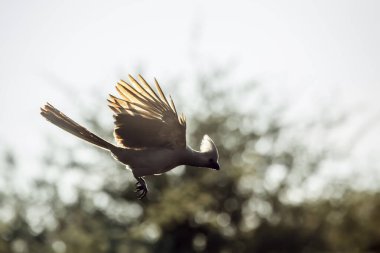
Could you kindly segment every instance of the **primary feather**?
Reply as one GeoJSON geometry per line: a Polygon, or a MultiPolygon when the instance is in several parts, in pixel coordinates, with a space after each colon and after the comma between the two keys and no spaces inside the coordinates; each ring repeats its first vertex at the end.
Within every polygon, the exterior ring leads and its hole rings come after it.
{"type": "Polygon", "coordinates": [[[155,84],[157,92],[153,90],[151,86],[139,75],[140,83],[129,74],[129,79],[130,83],[122,80],[118,82],[116,88],[121,98],[118,98],[112,95],[108,98],[110,108],[114,111],[115,124],[114,135],[118,144],[124,147],[131,148],[140,148],[167,147],[173,149],[186,147],[186,121],[183,115],[178,116],[174,103],[170,96],[170,103],[155,78],[155,84]]]}

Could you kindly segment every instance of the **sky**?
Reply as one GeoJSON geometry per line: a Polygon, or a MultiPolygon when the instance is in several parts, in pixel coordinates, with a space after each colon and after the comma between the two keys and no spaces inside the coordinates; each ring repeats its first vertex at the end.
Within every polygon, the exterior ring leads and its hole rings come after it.
{"type": "MultiPolygon", "coordinates": [[[[0,108],[0,146],[10,147],[15,151],[25,168],[33,168],[33,164],[41,154],[46,136],[53,136],[59,141],[70,142],[66,135],[46,123],[39,115],[39,107],[48,100],[73,118],[79,118],[81,103],[90,103],[83,94],[101,93],[98,97],[104,96],[104,111],[108,110],[105,100],[108,93],[114,93],[114,84],[129,73],[138,74],[142,70],[149,81],[156,76],[163,86],[175,78],[190,80],[196,69],[211,70],[220,66],[233,66],[232,76],[237,86],[248,80],[258,80],[274,98],[285,99],[298,106],[293,116],[301,121],[303,116],[314,116],[311,112],[326,102],[344,112],[351,111],[355,112],[354,120],[339,137],[346,145],[359,128],[367,130],[351,154],[359,165],[371,159],[379,163],[377,155],[380,151],[380,109],[378,98],[380,91],[380,1],[373,0],[269,1],[171,1],[167,0],[159,1],[25,1],[10,1],[0,0],[0,108]],[[76,100],[69,94],[80,94],[81,101],[76,100]]],[[[191,82],[184,82],[183,91],[191,90],[191,82]]],[[[32,169],[22,172],[32,176],[37,172],[32,169]]]]}

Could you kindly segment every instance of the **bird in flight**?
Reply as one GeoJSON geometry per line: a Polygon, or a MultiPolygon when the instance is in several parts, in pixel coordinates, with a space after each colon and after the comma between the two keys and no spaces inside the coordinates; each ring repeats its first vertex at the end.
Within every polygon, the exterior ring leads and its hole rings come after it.
{"type": "Polygon", "coordinates": [[[156,91],[139,75],[137,80],[129,74],[129,83],[120,79],[116,86],[120,98],[109,95],[109,106],[114,113],[115,124],[114,135],[117,145],[112,144],[96,135],[77,123],[48,103],[41,108],[41,115],[56,126],[82,139],[110,152],[115,159],[129,167],[136,179],[136,192],[139,199],[144,198],[148,191],[144,176],[161,174],[181,165],[209,168],[219,170],[218,155],[217,147],[208,135],[204,135],[200,147],[200,151],[196,151],[186,144],[186,120],[184,114],[178,114],[172,98],[168,99],[165,95],[156,79],[155,80],[156,91]]]}

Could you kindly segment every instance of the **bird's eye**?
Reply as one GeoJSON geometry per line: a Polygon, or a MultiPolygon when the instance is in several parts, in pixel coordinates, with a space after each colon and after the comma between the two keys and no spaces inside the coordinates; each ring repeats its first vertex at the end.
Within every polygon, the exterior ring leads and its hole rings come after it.
{"type": "Polygon", "coordinates": [[[214,161],[211,157],[209,160],[210,164],[211,163],[214,161]]]}

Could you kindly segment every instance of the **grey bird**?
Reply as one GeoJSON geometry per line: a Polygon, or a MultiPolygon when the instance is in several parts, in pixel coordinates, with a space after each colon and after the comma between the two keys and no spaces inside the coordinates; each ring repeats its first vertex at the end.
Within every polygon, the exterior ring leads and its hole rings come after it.
{"type": "Polygon", "coordinates": [[[208,168],[219,170],[219,157],[217,147],[208,135],[204,135],[200,147],[200,151],[196,151],[186,144],[186,120],[183,114],[178,114],[172,98],[168,99],[165,95],[156,79],[155,80],[156,91],[147,83],[141,75],[138,76],[138,81],[129,75],[130,83],[120,80],[115,87],[121,98],[109,95],[109,106],[114,113],[115,124],[114,135],[117,145],[114,145],[99,137],[77,123],[48,103],[41,108],[41,115],[49,121],[64,130],[103,149],[110,151],[113,157],[130,168],[137,181],[136,186],[137,197],[141,199],[145,197],[148,191],[147,185],[143,177],[145,176],[161,174],[181,165],[185,165],[208,168]]]}

